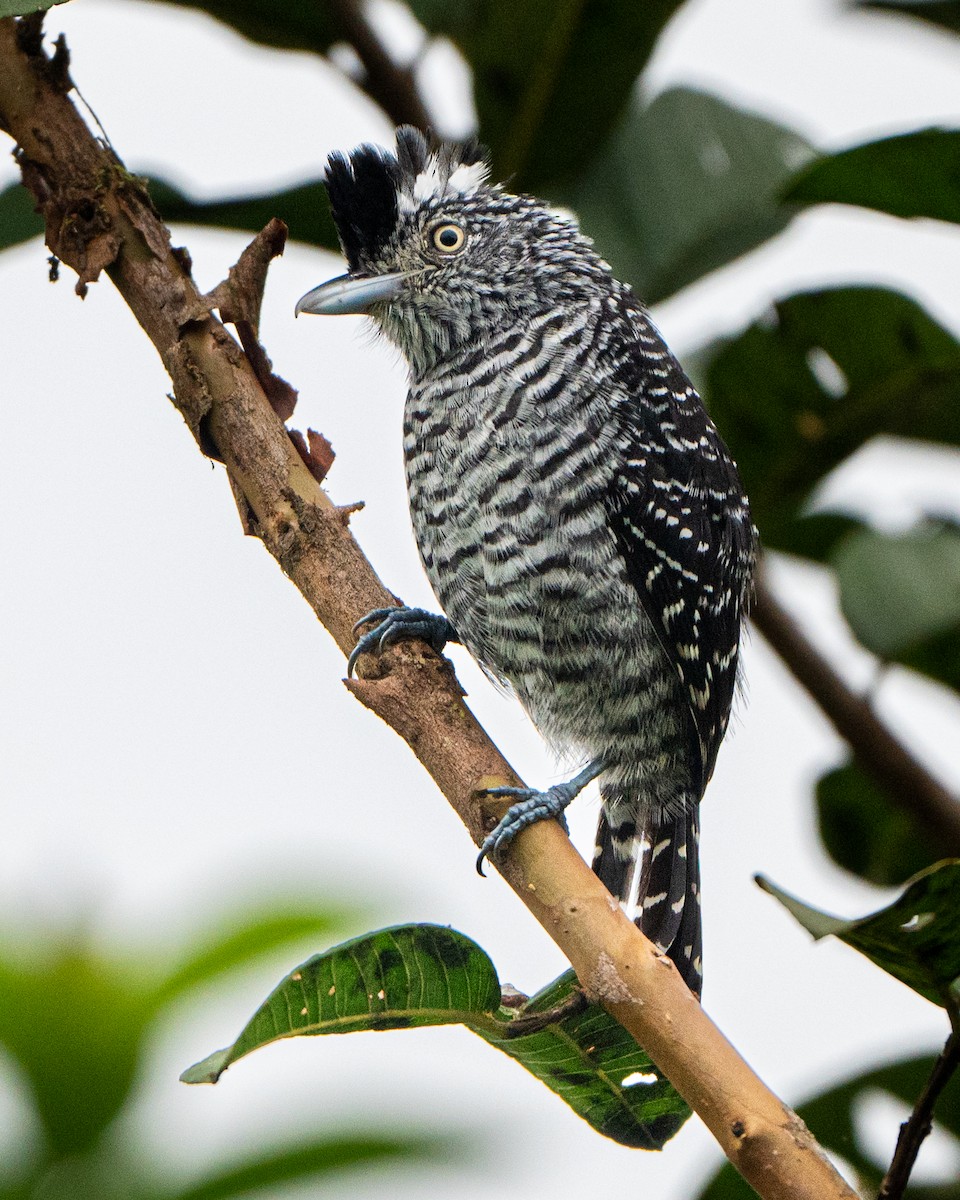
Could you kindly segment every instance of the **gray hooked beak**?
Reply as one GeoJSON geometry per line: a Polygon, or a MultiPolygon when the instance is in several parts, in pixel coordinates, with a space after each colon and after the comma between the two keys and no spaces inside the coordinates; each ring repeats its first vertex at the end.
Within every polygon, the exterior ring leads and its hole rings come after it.
{"type": "Polygon", "coordinates": [[[323,315],[364,314],[376,303],[392,299],[399,294],[404,280],[409,277],[407,272],[396,272],[381,275],[364,277],[347,274],[333,279],[315,288],[300,298],[295,307],[295,317],[302,312],[323,315]]]}

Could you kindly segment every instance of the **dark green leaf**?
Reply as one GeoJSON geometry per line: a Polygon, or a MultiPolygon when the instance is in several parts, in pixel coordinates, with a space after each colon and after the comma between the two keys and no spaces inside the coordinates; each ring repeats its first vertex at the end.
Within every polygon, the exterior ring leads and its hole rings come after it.
{"type": "Polygon", "coordinates": [[[838,544],[831,558],[840,589],[840,604],[844,615],[860,642],[883,660],[903,661],[907,652],[929,639],[951,633],[960,635],[960,529],[953,524],[929,521],[903,534],[893,535],[866,529],[850,535],[838,544]]]}
{"type": "Polygon", "coordinates": [[[847,870],[878,886],[897,886],[940,859],[940,853],[901,805],[896,803],[854,762],[822,775],[816,786],[816,800],[821,838],[834,861],[847,870]]]}
{"type": "Polygon", "coordinates": [[[290,1182],[312,1180],[318,1183],[323,1176],[348,1168],[400,1160],[421,1159],[450,1153],[450,1144],[438,1138],[408,1137],[399,1134],[394,1136],[371,1136],[327,1137],[262,1156],[248,1162],[219,1171],[169,1196],[165,1200],[224,1200],[290,1182]]]}
{"type": "Polygon", "coordinates": [[[491,961],[476,944],[446,927],[423,925],[388,929],[351,940],[309,959],[280,982],[231,1046],[190,1067],[181,1078],[188,1083],[216,1082],[230,1065],[259,1047],[284,1037],[463,1023],[467,1020],[493,1023],[500,999],[499,985],[491,961]]]}
{"type": "Polygon", "coordinates": [[[791,525],[791,552],[797,555],[822,562],[826,561],[841,539],[864,527],[861,521],[850,515],[834,511],[819,511],[810,513],[800,513],[791,525]]]}
{"type": "Polygon", "coordinates": [[[323,54],[340,35],[332,6],[316,0],[287,0],[281,5],[272,0],[162,0],[167,4],[201,11],[226,24],[252,41],[279,49],[312,51],[323,54]]]}
{"type": "Polygon", "coordinates": [[[66,0],[0,0],[0,18],[23,15],[46,10],[58,4],[66,3],[66,0]]]}
{"type": "Polygon", "coordinates": [[[475,943],[448,928],[425,925],[393,928],[347,942],[309,960],[283,980],[255,1014],[234,1044],[188,1069],[181,1078],[188,1083],[215,1082],[230,1065],[256,1048],[285,1037],[461,1023],[524,1065],[600,1132],[625,1144],[659,1149],[689,1115],[686,1106],[628,1034],[597,1005],[558,1020],[542,1030],[511,1038],[511,1027],[518,1017],[549,1010],[569,995],[575,981],[570,972],[532,999],[522,1010],[500,1008],[500,987],[490,959],[475,943]]]}
{"type": "Polygon", "coordinates": [[[705,395],[712,413],[733,448],[766,546],[800,552],[793,523],[815,484],[876,434],[960,444],[960,343],[908,297],[878,288],[852,287],[797,295],[778,303],[772,315],[716,349],[705,376],[705,395]]]}
{"type": "Polygon", "coordinates": [[[647,107],[638,92],[600,154],[578,181],[557,197],[578,211],[584,230],[595,239],[599,250],[646,301],[652,304],[765,241],[785,227],[795,211],[780,202],[779,193],[785,181],[814,153],[799,135],[767,119],[738,109],[709,94],[677,87],[661,94],[647,107]]]}
{"type": "MultiPolygon", "coordinates": [[[[862,1110],[864,1102],[881,1094],[891,1097],[912,1109],[930,1074],[934,1060],[929,1057],[918,1057],[890,1064],[864,1072],[799,1105],[797,1111],[822,1147],[843,1157],[855,1171],[864,1196],[876,1194],[893,1152],[894,1141],[891,1137],[889,1156],[883,1161],[878,1161],[863,1136],[862,1110]]],[[[754,1194],[729,1162],[714,1177],[700,1195],[699,1200],[754,1200],[754,1194]]],[[[955,1077],[942,1092],[936,1107],[936,1123],[955,1135],[960,1135],[960,1077],[955,1077]]],[[[906,1194],[912,1200],[960,1200],[960,1180],[928,1186],[914,1183],[906,1194]]]]}
{"type": "Polygon", "coordinates": [[[313,245],[336,250],[339,246],[324,187],[319,181],[308,182],[279,192],[209,201],[195,201],[165,181],[151,179],[149,186],[150,194],[165,221],[207,226],[228,227],[257,233],[275,216],[287,223],[292,239],[313,245]]]}
{"type": "MultiPolygon", "coordinates": [[[[645,1149],[658,1149],[677,1132],[690,1114],[685,1102],[628,1033],[598,1005],[588,1005],[584,1011],[565,1017],[540,1031],[520,1037],[510,1037],[509,1021],[502,1022],[496,1033],[482,1027],[476,1030],[483,1038],[517,1060],[554,1091],[599,1132],[625,1145],[645,1149]]],[[[564,1003],[577,983],[571,970],[529,999],[519,1016],[548,1011],[564,1003]]]]}
{"type": "Polygon", "coordinates": [[[622,112],[660,33],[683,0],[593,0],[589,4],[576,0],[410,0],[415,15],[431,33],[447,36],[458,46],[473,70],[480,135],[493,151],[495,174],[526,190],[541,192],[547,185],[579,176],[622,112]]]}
{"type": "Polygon", "coordinates": [[[28,190],[19,183],[15,183],[0,191],[0,249],[11,248],[44,233],[43,219],[34,211],[34,201],[28,190]]]}
{"type": "Polygon", "coordinates": [[[756,880],[764,890],[775,896],[817,940],[831,933],[861,952],[882,968],[934,1003],[944,1006],[960,975],[960,860],[948,860],[916,876],[899,898],[890,905],[874,914],[857,920],[847,920],[813,909],[759,875],[756,880]]]}
{"type": "Polygon", "coordinates": [[[861,9],[870,9],[880,12],[890,12],[917,18],[954,32],[960,32],[960,4],[955,0],[857,0],[856,6],[861,9]]]}
{"type": "Polygon", "coordinates": [[[939,681],[956,690],[960,690],[960,630],[955,629],[932,637],[903,651],[898,657],[897,661],[917,672],[939,681]]]}
{"type": "Polygon", "coordinates": [[[802,204],[841,203],[874,209],[900,217],[925,217],[960,223],[960,131],[932,128],[860,145],[819,160],[795,178],[784,193],[785,201],[802,204]]]}

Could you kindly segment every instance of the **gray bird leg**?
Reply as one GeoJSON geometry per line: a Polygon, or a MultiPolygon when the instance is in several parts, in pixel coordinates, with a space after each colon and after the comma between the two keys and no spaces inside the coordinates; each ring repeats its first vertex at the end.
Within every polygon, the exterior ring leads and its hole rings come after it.
{"type": "Polygon", "coordinates": [[[439,655],[447,643],[459,643],[459,637],[454,627],[446,617],[417,608],[403,606],[377,609],[366,614],[353,628],[354,634],[366,624],[377,623],[374,628],[360,637],[348,660],[347,677],[351,676],[358,658],[363,653],[377,654],[396,641],[407,639],[420,639],[427,642],[439,655]]]}
{"type": "Polygon", "coordinates": [[[565,831],[567,827],[563,814],[564,810],[580,792],[604,770],[606,765],[603,760],[597,759],[590,763],[572,779],[542,791],[530,788],[502,787],[487,789],[487,794],[496,797],[514,796],[518,802],[513,804],[482,844],[476,863],[477,872],[483,876],[483,861],[509,844],[517,834],[527,827],[542,820],[554,818],[559,820],[565,831]]]}

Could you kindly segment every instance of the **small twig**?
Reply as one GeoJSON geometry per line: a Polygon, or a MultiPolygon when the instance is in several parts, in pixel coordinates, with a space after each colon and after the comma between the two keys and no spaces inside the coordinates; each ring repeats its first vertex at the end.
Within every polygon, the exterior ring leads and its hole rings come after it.
{"type": "Polygon", "coordinates": [[[395,62],[386,49],[368,19],[361,0],[327,0],[346,41],[353,47],[365,70],[366,77],[360,85],[396,124],[411,124],[425,131],[432,127],[432,119],[421,97],[414,71],[395,62]]]}
{"type": "Polygon", "coordinates": [[[753,623],[851,748],[860,767],[902,808],[912,813],[928,830],[944,856],[960,856],[960,803],[925,768],[878,717],[866,699],[851,689],[814,645],[774,595],[766,579],[765,570],[758,573],[752,616],[753,623]]]}
{"type": "Polygon", "coordinates": [[[538,1032],[562,1021],[585,1011],[589,1004],[588,998],[582,989],[576,987],[558,1004],[549,1009],[537,1012],[522,1013],[514,1018],[506,1028],[506,1037],[511,1038],[518,1038],[538,1032]]]}
{"type": "Polygon", "coordinates": [[[954,1029],[936,1061],[929,1078],[909,1118],[901,1125],[895,1152],[878,1194],[878,1200],[900,1200],[903,1196],[922,1144],[932,1129],[934,1107],[940,1094],[960,1064],[960,1037],[954,1029]]]}

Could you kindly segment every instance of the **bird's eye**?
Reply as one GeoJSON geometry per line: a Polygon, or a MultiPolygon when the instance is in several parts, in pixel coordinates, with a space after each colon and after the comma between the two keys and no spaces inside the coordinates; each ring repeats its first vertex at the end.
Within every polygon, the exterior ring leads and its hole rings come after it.
{"type": "Polygon", "coordinates": [[[464,229],[455,223],[445,223],[435,227],[432,231],[431,236],[432,243],[435,248],[445,254],[455,254],[463,248],[466,240],[466,235],[464,229]]]}

